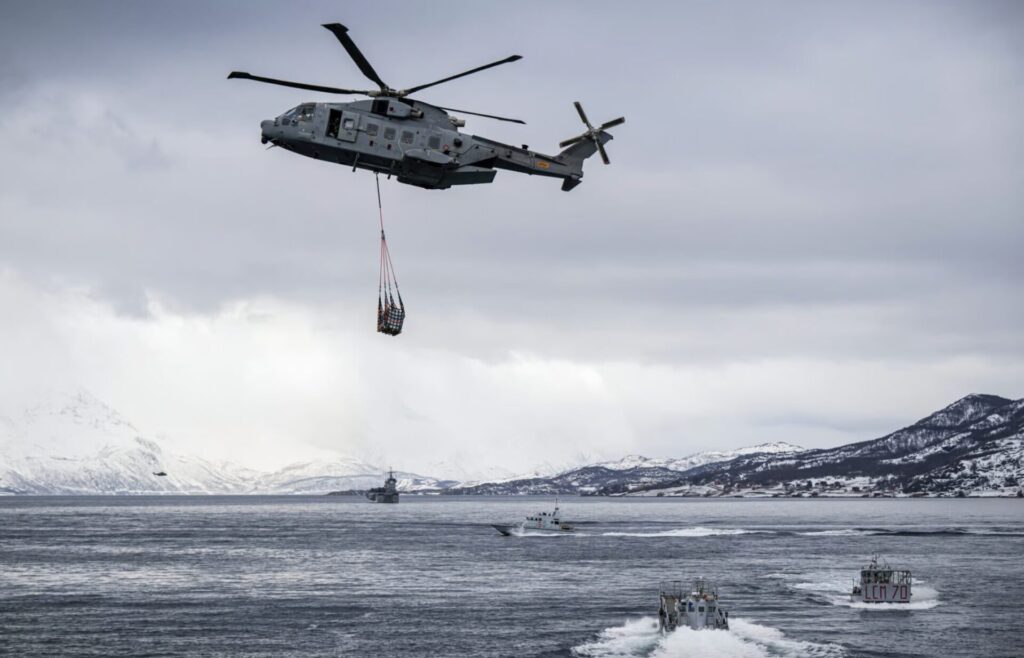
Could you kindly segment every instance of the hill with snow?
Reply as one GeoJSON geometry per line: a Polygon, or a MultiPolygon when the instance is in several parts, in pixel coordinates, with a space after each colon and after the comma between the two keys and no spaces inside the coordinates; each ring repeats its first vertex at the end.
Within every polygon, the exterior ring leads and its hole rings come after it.
{"type": "MultiPolygon", "coordinates": [[[[493,477],[485,481],[464,481],[395,471],[400,492],[509,495],[542,494],[711,496],[717,495],[1016,495],[1024,477],[1024,402],[990,395],[970,395],[912,424],[880,438],[827,449],[806,449],[781,441],[726,451],[709,451],[678,458],[650,458],[634,454],[621,459],[558,467],[543,464],[527,475],[493,477]]],[[[215,462],[167,450],[156,440],[145,435],[113,409],[85,391],[47,394],[17,408],[0,408],[0,494],[323,494],[339,491],[358,491],[381,485],[385,468],[352,457],[297,463],[267,473],[224,462],[215,462]]],[[[455,462],[437,462],[445,472],[466,472],[455,462]]]]}
{"type": "MultiPolygon", "coordinates": [[[[165,450],[157,440],[143,436],[135,426],[86,390],[72,393],[46,393],[20,409],[0,411],[0,493],[17,494],[322,494],[341,489],[358,490],[381,485],[385,469],[353,458],[291,464],[269,474],[225,462],[211,462],[201,458],[165,450]]],[[[410,473],[396,472],[401,491],[436,490],[456,483],[410,473]]]]}

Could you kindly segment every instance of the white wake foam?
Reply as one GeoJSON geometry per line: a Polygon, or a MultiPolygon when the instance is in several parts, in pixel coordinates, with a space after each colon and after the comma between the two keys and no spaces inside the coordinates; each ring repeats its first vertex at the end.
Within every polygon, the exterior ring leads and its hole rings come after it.
{"type": "Polygon", "coordinates": [[[844,649],[839,645],[815,643],[789,639],[780,630],[731,617],[729,631],[680,629],[668,635],[660,635],[656,619],[651,616],[603,630],[596,641],[574,647],[573,655],[590,658],[683,658],[687,657],[744,658],[793,657],[834,658],[844,655],[844,649]]]}
{"type": "Polygon", "coordinates": [[[627,658],[648,656],[663,638],[658,630],[658,621],[652,617],[644,617],[637,620],[626,621],[623,625],[604,629],[595,641],[586,643],[573,648],[573,655],[590,658],[627,658]]]}
{"type": "Polygon", "coordinates": [[[765,530],[751,530],[735,528],[723,528],[691,527],[659,531],[643,532],[608,532],[602,533],[602,536],[641,537],[702,537],[722,535],[733,535],[771,533],[775,531],[765,530]]]}
{"type": "Polygon", "coordinates": [[[582,536],[584,533],[560,531],[538,531],[529,529],[519,528],[511,531],[511,536],[523,538],[544,537],[555,537],[578,536],[582,536]]]}

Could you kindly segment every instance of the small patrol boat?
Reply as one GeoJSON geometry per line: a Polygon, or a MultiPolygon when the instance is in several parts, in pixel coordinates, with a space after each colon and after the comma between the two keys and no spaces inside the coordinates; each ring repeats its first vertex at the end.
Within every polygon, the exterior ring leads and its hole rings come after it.
{"type": "Polygon", "coordinates": [[[869,564],[861,569],[859,583],[855,579],[851,595],[851,601],[859,600],[866,603],[909,603],[912,595],[912,577],[910,571],[893,569],[887,562],[874,555],[869,564]]]}
{"type": "Polygon", "coordinates": [[[399,501],[399,493],[397,490],[397,481],[394,477],[393,470],[390,470],[384,487],[371,488],[366,493],[366,497],[373,502],[380,503],[392,503],[397,504],[399,501]]]}
{"type": "Polygon", "coordinates": [[[556,499],[554,511],[550,513],[544,511],[534,515],[527,516],[525,521],[518,524],[503,525],[499,524],[491,524],[495,529],[504,536],[533,533],[555,533],[574,532],[575,528],[561,520],[557,497],[556,499]]]}
{"type": "Polygon", "coordinates": [[[683,626],[696,630],[709,629],[728,630],[728,612],[719,606],[717,588],[702,578],[694,580],[688,592],[684,592],[681,580],[662,585],[660,590],[659,629],[662,633],[669,633],[683,626]]]}

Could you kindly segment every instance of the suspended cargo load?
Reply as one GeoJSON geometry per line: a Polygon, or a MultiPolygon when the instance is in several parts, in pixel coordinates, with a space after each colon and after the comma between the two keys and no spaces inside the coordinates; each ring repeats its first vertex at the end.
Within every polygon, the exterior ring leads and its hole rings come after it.
{"type": "Polygon", "coordinates": [[[401,333],[406,313],[399,294],[397,302],[388,293],[379,296],[378,305],[378,315],[377,332],[395,336],[401,333]]]}
{"type": "Polygon", "coordinates": [[[401,333],[404,323],[406,313],[391,259],[384,230],[379,181],[378,175],[376,181],[381,234],[377,329],[379,333],[395,336],[401,333]]]}

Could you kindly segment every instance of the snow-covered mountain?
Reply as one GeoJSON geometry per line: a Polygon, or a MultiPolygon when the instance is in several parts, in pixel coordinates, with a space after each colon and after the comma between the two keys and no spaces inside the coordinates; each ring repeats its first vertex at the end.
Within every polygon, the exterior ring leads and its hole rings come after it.
{"type": "Polygon", "coordinates": [[[1011,400],[991,395],[969,395],[909,426],[880,438],[828,449],[805,450],[788,443],[763,444],[733,451],[701,453],[680,459],[651,459],[634,455],[612,462],[600,462],[547,477],[533,477],[452,488],[451,493],[513,494],[554,493],[609,495],[814,495],[1016,495],[1024,482],[1024,400],[1011,400]]]}
{"type": "MultiPolygon", "coordinates": [[[[364,489],[382,484],[384,469],[353,458],[292,464],[272,473],[264,473],[226,462],[213,463],[198,457],[178,454],[164,449],[158,441],[144,436],[117,412],[85,390],[72,393],[44,393],[19,410],[0,410],[0,493],[35,494],[321,494],[337,490],[364,489]]],[[[440,489],[456,483],[410,473],[396,472],[400,490],[407,491],[440,489]]]]}
{"type": "Polygon", "coordinates": [[[475,482],[453,487],[445,493],[476,494],[512,494],[599,493],[610,488],[623,487],[632,489],[654,486],[662,482],[678,480],[685,473],[702,466],[720,462],[726,462],[748,455],[788,455],[803,452],[804,448],[783,442],[761,444],[728,451],[711,451],[693,454],[682,458],[650,458],[638,455],[630,455],[616,461],[595,462],[564,470],[550,475],[538,474],[517,478],[510,478],[488,482],[475,482]]]}
{"type": "Polygon", "coordinates": [[[46,393],[19,412],[0,412],[0,492],[42,494],[243,493],[249,489],[249,482],[256,472],[229,464],[215,464],[202,459],[164,451],[156,441],[141,436],[136,428],[119,414],[86,391],[79,391],[70,394],[46,393]]]}
{"type": "MultiPolygon", "coordinates": [[[[252,484],[252,492],[272,494],[302,494],[313,495],[341,491],[365,490],[383,485],[383,469],[355,458],[341,458],[334,460],[292,464],[272,473],[259,476],[252,484]]],[[[394,471],[398,489],[403,492],[431,491],[445,488],[458,483],[450,480],[444,480],[401,471],[394,471]]]]}
{"type": "MultiPolygon", "coordinates": [[[[826,449],[805,449],[780,441],[733,450],[704,452],[681,458],[651,458],[633,455],[614,461],[585,462],[571,467],[539,466],[534,473],[466,482],[395,471],[400,491],[460,494],[528,494],[573,493],[603,495],[972,495],[1016,495],[1024,478],[1024,401],[989,395],[969,395],[907,427],[877,439],[826,449]]],[[[66,394],[51,392],[15,409],[0,407],[0,494],[321,494],[337,491],[363,490],[382,484],[384,468],[350,457],[292,464],[269,473],[170,452],[87,391],[66,394]]],[[[456,463],[445,463],[445,472],[462,468],[456,463]]]]}
{"type": "Polygon", "coordinates": [[[588,465],[604,468],[615,471],[620,471],[638,468],[663,468],[674,471],[686,471],[705,464],[732,460],[738,457],[755,454],[786,454],[802,452],[804,448],[785,442],[773,442],[726,451],[709,451],[698,453],[678,459],[668,458],[649,458],[638,455],[631,455],[617,461],[599,462],[588,465]]]}

